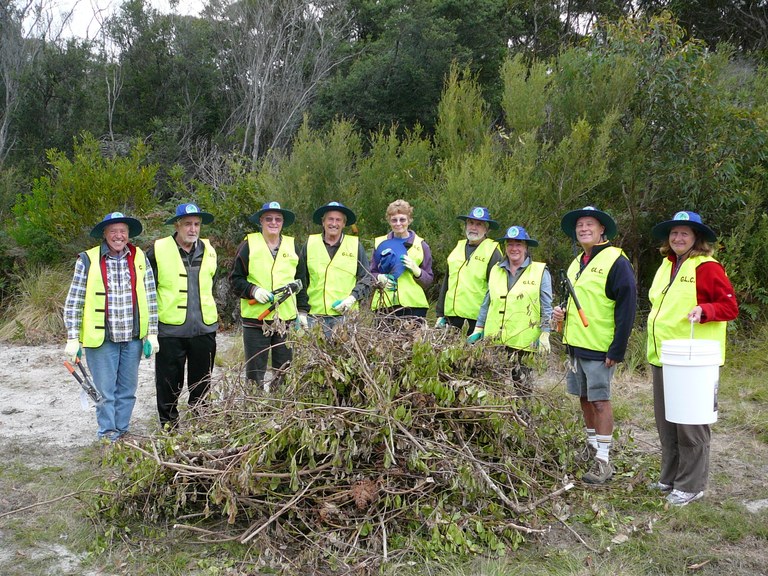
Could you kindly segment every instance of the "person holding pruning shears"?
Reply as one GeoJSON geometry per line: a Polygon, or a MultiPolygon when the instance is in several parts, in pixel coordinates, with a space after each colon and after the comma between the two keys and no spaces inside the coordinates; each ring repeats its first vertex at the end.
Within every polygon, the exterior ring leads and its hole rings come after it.
{"type": "Polygon", "coordinates": [[[567,346],[571,367],[566,376],[568,393],[579,397],[581,408],[587,431],[588,449],[594,456],[593,466],[582,478],[586,483],[601,484],[610,480],[614,472],[609,459],[614,424],[611,402],[611,382],[617,363],[623,361],[635,317],[637,292],[633,268],[623,251],[609,242],[617,233],[616,224],[610,215],[591,206],[565,213],[561,221],[561,230],[578,244],[581,251],[568,267],[567,280],[571,283],[576,298],[569,298],[565,304],[554,308],[552,320],[563,328],[563,341],[567,346]]]}
{"type": "Polygon", "coordinates": [[[283,369],[292,361],[292,352],[286,343],[286,330],[279,327],[277,319],[293,324],[297,317],[296,295],[291,295],[276,306],[275,291],[296,280],[299,259],[294,238],[283,234],[282,229],[295,221],[295,214],[274,201],[263,204],[262,208],[250,217],[249,221],[259,227],[259,231],[248,234],[238,248],[229,277],[233,292],[240,297],[240,308],[246,364],[246,377],[269,392],[269,385],[264,382],[270,351],[273,371],[283,369]]]}
{"type": "Polygon", "coordinates": [[[101,240],[100,244],[78,255],[73,277],[64,306],[64,321],[67,332],[66,359],[74,364],[82,346],[96,387],[103,400],[96,405],[97,437],[113,442],[128,433],[138,385],[138,371],[142,350],[148,356],[159,351],[157,298],[154,275],[142,250],[129,242],[129,238],[137,236],[143,231],[140,221],[119,212],[108,213],[91,231],[90,236],[101,240]]]}
{"type": "Polygon", "coordinates": [[[200,238],[201,227],[214,221],[213,215],[203,211],[194,203],[183,203],[176,207],[175,214],[165,222],[174,226],[174,234],[156,240],[146,255],[155,275],[157,285],[160,349],[156,357],[155,372],[157,410],[161,427],[176,428],[179,418],[178,403],[184,384],[186,367],[187,374],[188,404],[194,414],[203,406],[209,389],[216,351],[216,334],[218,327],[218,313],[213,294],[214,277],[217,270],[217,254],[209,240],[200,238]]]}

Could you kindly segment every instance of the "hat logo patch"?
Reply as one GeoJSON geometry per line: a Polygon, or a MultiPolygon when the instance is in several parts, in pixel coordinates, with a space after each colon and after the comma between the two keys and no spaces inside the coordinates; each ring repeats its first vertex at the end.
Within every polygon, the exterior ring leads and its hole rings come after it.
{"type": "Polygon", "coordinates": [[[193,204],[188,204],[185,208],[185,212],[188,213],[197,213],[198,211],[198,207],[193,204]]]}
{"type": "Polygon", "coordinates": [[[476,218],[481,218],[485,216],[485,211],[483,208],[477,207],[479,208],[475,208],[472,212],[472,216],[476,218]]]}
{"type": "Polygon", "coordinates": [[[121,218],[124,217],[124,214],[120,212],[114,212],[109,215],[109,219],[121,218]]]}
{"type": "Polygon", "coordinates": [[[270,208],[278,209],[281,207],[279,203],[280,202],[270,202],[268,206],[270,208]]]}
{"type": "Polygon", "coordinates": [[[598,210],[595,207],[591,206],[586,206],[582,209],[585,210],[589,210],[593,211],[598,210]]]}
{"type": "Polygon", "coordinates": [[[688,213],[684,211],[679,211],[681,212],[676,213],[673,219],[674,220],[690,220],[690,217],[688,213]]]}
{"type": "Polygon", "coordinates": [[[328,206],[341,206],[341,204],[335,201],[328,203],[328,206]]]}
{"type": "Polygon", "coordinates": [[[518,228],[513,226],[509,228],[507,235],[511,238],[516,238],[520,233],[519,229],[518,228]]]}

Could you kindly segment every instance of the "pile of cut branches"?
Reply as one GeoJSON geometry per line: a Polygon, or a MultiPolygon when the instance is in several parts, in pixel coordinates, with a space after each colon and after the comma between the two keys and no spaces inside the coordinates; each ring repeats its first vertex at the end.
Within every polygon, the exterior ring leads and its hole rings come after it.
{"type": "Polygon", "coordinates": [[[112,450],[113,462],[122,470],[99,504],[102,513],[139,516],[144,519],[167,519],[209,541],[236,541],[293,550],[312,550],[345,565],[375,564],[407,549],[433,558],[444,553],[503,553],[518,546],[528,534],[546,530],[547,505],[566,489],[574,463],[578,419],[562,397],[519,380],[520,367],[504,350],[491,346],[469,346],[455,330],[433,330],[413,321],[348,321],[328,340],[315,331],[295,336],[293,365],[273,381],[272,394],[261,393],[239,377],[227,377],[216,383],[217,397],[200,417],[183,422],[180,431],[112,450]]]}

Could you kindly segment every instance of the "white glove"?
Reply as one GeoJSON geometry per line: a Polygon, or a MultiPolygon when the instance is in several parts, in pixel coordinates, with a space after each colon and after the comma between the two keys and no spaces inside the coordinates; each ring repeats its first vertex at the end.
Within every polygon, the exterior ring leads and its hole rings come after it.
{"type": "Polygon", "coordinates": [[[297,321],[296,328],[299,330],[306,330],[309,326],[308,321],[308,317],[306,312],[298,312],[296,323],[297,321]]]}
{"type": "Polygon", "coordinates": [[[401,257],[401,261],[406,268],[412,272],[414,277],[417,278],[421,277],[422,272],[421,268],[406,254],[401,257]]]}
{"type": "Polygon", "coordinates": [[[377,278],[377,282],[379,286],[388,290],[392,291],[396,290],[396,284],[393,280],[391,276],[384,274],[378,274],[377,278]]]}
{"type": "Polygon", "coordinates": [[[64,351],[66,359],[71,362],[74,363],[80,351],[80,343],[78,339],[68,339],[64,351]]]}
{"type": "Polygon", "coordinates": [[[253,298],[259,303],[263,304],[274,301],[274,295],[270,292],[259,286],[255,286],[253,290],[253,298]]]}
{"type": "Polygon", "coordinates": [[[447,325],[447,321],[445,317],[438,317],[434,326],[436,328],[445,328],[447,325]]]}
{"type": "Polygon", "coordinates": [[[550,337],[550,332],[541,332],[539,339],[539,346],[538,351],[543,354],[548,354],[551,352],[550,337]]]}
{"type": "Polygon", "coordinates": [[[341,314],[345,314],[354,304],[356,302],[356,298],[351,295],[346,298],[342,300],[337,301],[332,305],[333,309],[341,313],[341,314]]]}
{"type": "Polygon", "coordinates": [[[155,333],[151,335],[147,335],[144,342],[143,350],[145,358],[149,358],[150,357],[158,352],[160,347],[159,344],[158,337],[155,333]]]}

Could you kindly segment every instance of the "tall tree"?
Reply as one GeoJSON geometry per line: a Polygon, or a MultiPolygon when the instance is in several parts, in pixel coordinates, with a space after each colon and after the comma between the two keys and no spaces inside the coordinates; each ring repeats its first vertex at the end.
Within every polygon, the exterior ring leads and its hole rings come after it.
{"type": "Polygon", "coordinates": [[[220,20],[224,50],[221,56],[225,66],[233,111],[227,124],[227,135],[237,138],[241,152],[255,160],[270,148],[287,146],[321,80],[336,66],[336,47],[348,24],[344,0],[326,0],[311,2],[304,0],[276,0],[269,2],[254,0],[222,0],[210,6],[208,13],[220,20]]]}

